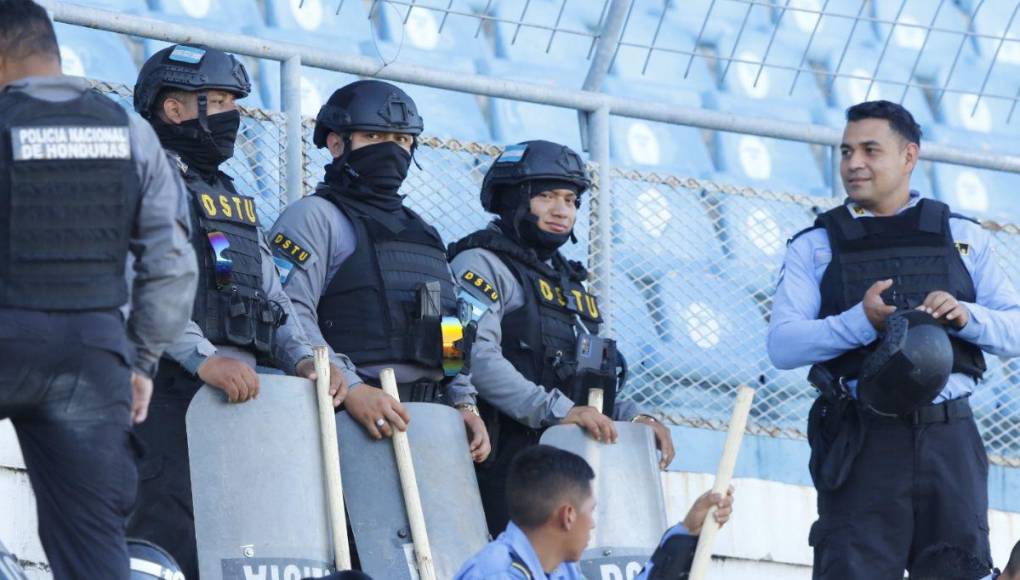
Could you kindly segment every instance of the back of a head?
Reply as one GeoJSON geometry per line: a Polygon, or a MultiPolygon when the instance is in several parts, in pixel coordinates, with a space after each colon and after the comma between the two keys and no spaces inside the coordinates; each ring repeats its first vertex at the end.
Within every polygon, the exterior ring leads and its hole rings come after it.
{"type": "Polygon", "coordinates": [[[48,57],[59,60],[59,48],[52,24],[44,8],[30,0],[0,0],[0,58],[12,60],[22,60],[33,56],[48,57]]]}
{"type": "Polygon", "coordinates": [[[523,529],[533,529],[542,526],[561,503],[566,500],[578,505],[592,493],[591,482],[595,473],[585,460],[576,454],[546,445],[537,445],[520,452],[511,465],[507,481],[506,491],[510,520],[523,529]]]}
{"type": "Polygon", "coordinates": [[[983,562],[975,555],[960,547],[943,543],[931,546],[924,550],[917,558],[911,570],[909,580],[979,580],[986,577],[991,571],[991,563],[983,562]]]}
{"type": "Polygon", "coordinates": [[[1014,546],[1012,550],[1008,561],[1003,571],[1002,576],[1003,580],[1020,580],[1020,540],[1014,546]]]}

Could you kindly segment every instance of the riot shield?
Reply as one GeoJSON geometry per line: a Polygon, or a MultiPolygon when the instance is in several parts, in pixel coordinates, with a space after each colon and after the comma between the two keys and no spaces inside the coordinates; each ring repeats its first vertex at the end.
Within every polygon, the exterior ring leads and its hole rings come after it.
{"type": "Polygon", "coordinates": [[[617,444],[601,444],[575,425],[558,425],[546,430],[539,442],[579,454],[591,465],[595,473],[593,490],[597,499],[596,524],[591,541],[580,562],[583,573],[590,580],[626,580],[634,577],[654,551],[667,527],[665,502],[661,482],[653,430],[648,426],[635,423],[615,422],[619,436],[617,444]]]}
{"type": "MultiPolygon", "coordinates": [[[[405,403],[411,418],[408,435],[437,577],[441,579],[451,579],[463,563],[486,545],[488,534],[473,465],[469,453],[463,419],[457,411],[444,405],[428,403],[405,403]]],[[[409,522],[400,486],[393,446],[389,439],[372,440],[360,425],[344,412],[337,415],[337,424],[345,500],[362,570],[375,578],[391,580],[417,579],[409,522]]]]}
{"type": "Polygon", "coordinates": [[[28,580],[16,557],[6,549],[2,542],[0,542],[0,580],[28,580]]]}
{"type": "Polygon", "coordinates": [[[193,501],[200,574],[203,580],[244,580],[250,578],[300,578],[325,576],[332,568],[332,552],[323,484],[324,476],[314,388],[310,380],[286,376],[260,374],[260,397],[242,404],[229,404],[223,392],[203,385],[186,412],[193,501]]]}

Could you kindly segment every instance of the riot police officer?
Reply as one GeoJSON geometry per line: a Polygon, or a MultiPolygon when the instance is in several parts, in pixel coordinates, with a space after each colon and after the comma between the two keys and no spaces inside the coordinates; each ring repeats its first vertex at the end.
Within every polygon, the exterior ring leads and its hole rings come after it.
{"type": "Polygon", "coordinates": [[[822,393],[810,412],[811,472],[818,494],[819,519],[811,529],[815,578],[901,578],[926,548],[947,542],[991,565],[987,520],[988,460],[967,399],[986,370],[982,351],[1005,356],[1020,355],[1020,297],[995,260],[989,233],[976,221],[951,212],[950,207],[910,189],[910,176],[918,161],[921,130],[910,113],[899,104],[875,100],[850,107],[842,140],[840,171],[849,198],[843,204],[819,216],[814,226],[791,239],[775,295],[768,336],[768,352],[775,366],[785,369],[814,364],[810,377],[822,393]]]}
{"type": "MultiPolygon", "coordinates": [[[[129,425],[145,420],[156,365],[163,350],[185,327],[195,287],[195,256],[187,241],[189,224],[183,188],[148,124],[89,87],[85,79],[62,76],[59,48],[46,10],[29,0],[0,1],[0,192],[0,418],[13,420],[36,499],[40,538],[55,578],[127,580],[130,570],[123,524],[137,492],[136,443],[129,425]],[[132,283],[126,281],[128,255],[134,256],[132,283]],[[119,307],[131,304],[126,323],[119,307]]],[[[0,577],[8,563],[0,545],[0,577]]]]}
{"type": "MultiPolygon", "coordinates": [[[[271,253],[260,226],[254,198],[239,194],[228,176],[218,168],[232,156],[241,118],[234,101],[249,95],[250,83],[243,64],[232,55],[200,45],[173,45],[154,54],[142,67],[134,92],[134,108],[150,123],[179,168],[187,188],[194,230],[191,242],[199,259],[199,285],[195,296],[191,323],[168,349],[156,378],[151,420],[137,431],[149,448],[142,466],[139,500],[129,522],[129,533],[163,547],[179,562],[188,579],[198,578],[185,421],[188,404],[203,383],[223,391],[230,402],[242,403],[258,396],[259,382],[254,367],[257,360],[271,362],[288,373],[311,378],[315,376],[311,348],[282,289],[271,253]]],[[[342,377],[335,371],[331,387],[338,398],[343,396],[342,377]]]]}
{"type": "Polygon", "coordinates": [[[577,423],[598,440],[615,442],[617,432],[610,417],[647,423],[654,429],[664,470],[674,456],[670,430],[626,401],[612,402],[617,389],[618,355],[613,341],[597,337],[602,318],[597,299],[583,285],[588,273],[581,264],[566,259],[558,250],[571,238],[582,194],[592,185],[580,156],[564,145],[538,140],[509,146],[488,170],[481,188],[482,207],[499,217],[487,227],[451,245],[450,256],[458,283],[487,307],[481,318],[472,354],[472,372],[494,445],[493,458],[477,470],[490,531],[495,536],[506,526],[507,517],[504,487],[508,467],[518,451],[537,442],[543,429],[554,424],[577,423]],[[588,389],[603,388],[607,403],[604,414],[588,404],[588,389]],[[577,356],[579,340],[586,341],[585,351],[596,361],[577,356]]]}
{"type": "Polygon", "coordinates": [[[406,205],[398,191],[407,174],[424,124],[413,100],[402,89],[383,81],[363,80],[346,85],[334,92],[318,114],[313,139],[318,148],[328,148],[333,158],[314,194],[287,206],[270,232],[274,253],[288,263],[284,285],[310,338],[329,344],[336,364],[346,363],[337,353],[348,355],[347,377],[352,386],[344,405],[347,412],[376,439],[392,434],[391,424],[404,431],[409,420],[405,407],[378,389],[378,374],[385,366],[394,368],[402,401],[444,401],[459,408],[467,426],[473,460],[482,461],[489,453],[488,437],[475,405],[474,390],[467,375],[454,367],[457,361],[446,361],[444,374],[442,318],[457,315],[456,289],[439,233],[406,205]]]}

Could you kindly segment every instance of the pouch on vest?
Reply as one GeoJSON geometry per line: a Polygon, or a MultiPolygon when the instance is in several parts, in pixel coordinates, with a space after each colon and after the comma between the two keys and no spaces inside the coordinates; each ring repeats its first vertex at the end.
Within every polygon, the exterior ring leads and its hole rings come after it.
{"type": "Polygon", "coordinates": [[[429,367],[441,367],[443,356],[443,346],[441,288],[439,281],[429,281],[417,286],[417,312],[412,316],[409,324],[410,330],[406,337],[407,343],[407,350],[410,354],[413,361],[429,367]]]}
{"type": "Polygon", "coordinates": [[[608,416],[612,416],[615,404],[618,382],[617,367],[620,360],[614,340],[599,337],[582,331],[578,336],[575,350],[576,364],[572,377],[571,398],[578,405],[588,405],[590,390],[601,389],[603,393],[603,413],[608,416]]]}
{"type": "Polygon", "coordinates": [[[280,305],[275,302],[262,299],[255,302],[256,312],[254,318],[254,344],[257,351],[271,353],[274,344],[275,330],[286,322],[286,314],[280,305]]]}

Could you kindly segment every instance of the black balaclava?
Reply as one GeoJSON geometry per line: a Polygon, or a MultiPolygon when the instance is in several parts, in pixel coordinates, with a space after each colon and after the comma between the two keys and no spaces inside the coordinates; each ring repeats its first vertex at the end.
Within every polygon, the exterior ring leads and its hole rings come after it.
{"type": "Polygon", "coordinates": [[[394,211],[403,206],[403,196],[399,195],[398,191],[407,175],[412,158],[412,154],[396,143],[391,141],[369,145],[351,151],[349,137],[344,136],[345,152],[325,167],[325,181],[346,195],[387,211],[394,211]]]}
{"type": "Polygon", "coordinates": [[[533,250],[542,261],[550,259],[568,240],[574,239],[573,230],[565,234],[557,234],[541,230],[538,226],[538,217],[530,212],[530,199],[543,192],[558,189],[566,189],[578,193],[578,186],[572,182],[557,180],[532,180],[517,186],[511,186],[501,192],[500,198],[505,200],[497,214],[501,217],[496,223],[505,234],[533,250]]]}
{"type": "Polygon", "coordinates": [[[204,177],[214,176],[221,164],[232,157],[241,120],[239,110],[227,111],[211,115],[207,115],[207,94],[203,92],[197,94],[198,104],[198,117],[177,125],[163,121],[158,115],[153,115],[153,127],[162,144],[166,148],[179,154],[184,162],[204,177]]]}

